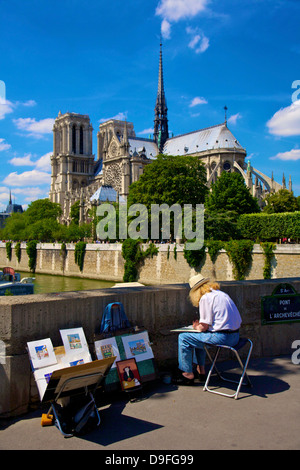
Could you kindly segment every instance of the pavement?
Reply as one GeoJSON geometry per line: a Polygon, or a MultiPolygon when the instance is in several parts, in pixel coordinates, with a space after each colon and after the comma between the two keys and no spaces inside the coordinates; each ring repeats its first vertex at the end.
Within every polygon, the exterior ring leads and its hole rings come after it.
{"type": "MultiPolygon", "coordinates": [[[[41,414],[49,410],[40,407],[20,417],[6,420],[0,420],[0,450],[101,450],[100,459],[104,459],[135,455],[143,451],[152,456],[152,464],[169,463],[158,460],[159,451],[172,455],[180,455],[181,460],[195,451],[208,450],[295,450],[300,448],[299,418],[300,414],[300,365],[292,363],[291,357],[277,357],[273,358],[255,358],[250,361],[248,372],[253,388],[242,387],[238,400],[217,395],[204,391],[202,385],[186,386],[178,387],[171,384],[165,384],[162,379],[146,384],[141,394],[136,396],[136,400],[130,401],[124,392],[97,395],[97,404],[100,410],[101,425],[84,436],[64,438],[56,426],[41,427],[41,414]]],[[[230,369],[234,364],[228,361],[221,364],[222,369],[230,369]]],[[[131,466],[138,466],[133,460],[131,466]]],[[[124,462],[114,460],[116,464],[124,462]]],[[[103,461],[107,464],[113,461],[103,461]]]]}

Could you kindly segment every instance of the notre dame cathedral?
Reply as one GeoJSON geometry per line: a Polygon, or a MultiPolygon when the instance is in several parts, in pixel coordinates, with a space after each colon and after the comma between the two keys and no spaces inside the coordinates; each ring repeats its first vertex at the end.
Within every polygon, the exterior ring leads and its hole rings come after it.
{"type": "MultiPolygon", "coordinates": [[[[146,165],[150,164],[159,153],[174,155],[192,155],[202,160],[206,168],[208,188],[223,171],[236,171],[241,173],[253,196],[257,197],[261,204],[264,197],[269,193],[286,187],[284,177],[281,185],[251,166],[249,161],[245,163],[246,151],[227,127],[226,110],[225,106],[225,121],[221,124],[169,138],[167,106],[164,88],[162,53],[162,49],[160,45],[158,88],[155,109],[153,138],[149,139],[136,137],[133,124],[129,122],[112,119],[100,124],[97,136],[97,159],[95,160],[92,147],[92,127],[89,116],[70,112],[63,114],[59,112],[53,127],[53,154],[51,158],[52,175],[49,197],[52,202],[59,203],[63,210],[62,222],[69,225],[71,205],[80,200],[80,223],[88,220],[88,211],[92,205],[107,202],[126,201],[130,184],[138,180],[146,165]]],[[[291,180],[288,189],[292,191],[291,180]]]]}

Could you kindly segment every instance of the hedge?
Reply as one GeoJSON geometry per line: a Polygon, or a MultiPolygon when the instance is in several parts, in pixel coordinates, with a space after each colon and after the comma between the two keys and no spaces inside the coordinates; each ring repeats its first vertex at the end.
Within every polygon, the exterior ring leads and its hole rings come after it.
{"type": "Polygon", "coordinates": [[[244,214],[239,217],[238,226],[242,236],[249,239],[271,240],[283,238],[290,238],[294,240],[300,238],[300,211],[296,211],[298,212],[267,214],[263,213],[257,214],[244,214]]]}

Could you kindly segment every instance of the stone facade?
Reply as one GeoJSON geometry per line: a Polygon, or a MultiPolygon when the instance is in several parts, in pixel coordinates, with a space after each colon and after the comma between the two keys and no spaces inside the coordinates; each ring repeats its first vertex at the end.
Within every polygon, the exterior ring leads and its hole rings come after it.
{"type": "Polygon", "coordinates": [[[88,116],[68,112],[63,115],[60,112],[53,127],[53,154],[51,157],[51,185],[49,197],[52,202],[59,203],[63,210],[63,219],[67,224],[70,220],[70,211],[72,204],[79,200],[86,188],[92,195],[94,179],[94,170],[95,164],[92,152],[92,133],[93,129],[88,116]]]}
{"type": "MultiPolygon", "coordinates": [[[[40,273],[81,277],[119,282],[123,281],[124,267],[124,260],[121,252],[122,244],[87,244],[83,269],[81,273],[74,259],[75,244],[67,244],[67,256],[64,261],[61,256],[61,244],[54,244],[47,243],[38,245],[36,272],[40,273]]],[[[175,245],[158,245],[159,253],[151,258],[146,258],[139,270],[138,282],[148,285],[155,285],[179,283],[186,283],[195,270],[188,265],[183,254],[183,246],[177,245],[174,252],[175,245]]],[[[271,275],[273,279],[285,277],[299,277],[300,255],[300,245],[277,245],[272,263],[271,275]]],[[[221,281],[229,281],[234,280],[233,269],[226,252],[222,249],[213,264],[208,253],[199,268],[204,276],[221,281]]],[[[7,261],[5,243],[0,242],[0,266],[10,265],[17,271],[29,271],[25,243],[22,243],[22,250],[20,263],[17,262],[13,247],[11,261],[7,261]]],[[[263,280],[264,258],[263,251],[259,245],[254,245],[251,266],[246,276],[246,280],[263,280]]]]}

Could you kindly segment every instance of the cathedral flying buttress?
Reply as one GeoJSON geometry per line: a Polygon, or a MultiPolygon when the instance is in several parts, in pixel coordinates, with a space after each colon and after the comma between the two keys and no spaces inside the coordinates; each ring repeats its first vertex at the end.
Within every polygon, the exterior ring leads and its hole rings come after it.
{"type": "MultiPolygon", "coordinates": [[[[67,224],[71,222],[70,211],[74,203],[80,200],[80,223],[88,221],[88,215],[90,207],[106,202],[126,202],[130,185],[139,179],[145,168],[149,164],[161,153],[175,156],[184,155],[194,156],[202,161],[206,169],[208,188],[213,184],[223,171],[241,173],[248,188],[253,196],[257,197],[261,206],[266,195],[286,187],[284,175],[282,185],[274,181],[273,174],[271,178],[251,166],[250,161],[246,162],[247,152],[228,128],[225,108],[225,121],[220,124],[173,137],[169,137],[166,97],[164,87],[162,53],[162,46],[160,43],[158,86],[154,112],[154,127],[153,136],[148,138],[136,137],[133,123],[125,121],[112,119],[100,123],[97,135],[97,158],[93,155],[92,140],[93,129],[89,116],[71,112],[59,113],[53,125],[53,154],[51,158],[51,184],[49,199],[61,205],[63,212],[61,222],[67,224]]],[[[290,177],[288,187],[289,191],[293,191],[290,177]]]]}

